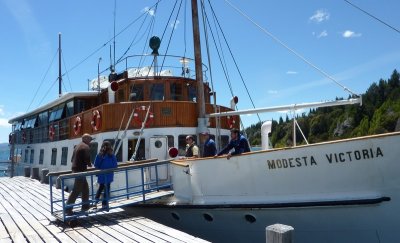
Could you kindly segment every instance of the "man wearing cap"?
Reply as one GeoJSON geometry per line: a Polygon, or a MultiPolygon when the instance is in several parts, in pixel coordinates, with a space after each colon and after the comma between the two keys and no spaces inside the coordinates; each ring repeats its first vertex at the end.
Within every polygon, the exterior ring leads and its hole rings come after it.
{"type": "MultiPolygon", "coordinates": [[[[89,145],[93,138],[89,134],[85,133],[82,137],[82,142],[77,145],[76,146],[73,152],[71,160],[72,164],[72,172],[75,173],[83,172],[87,171],[87,166],[91,167],[90,154],[90,150],[89,145]]],[[[67,204],[74,204],[78,196],[82,193],[82,205],[81,207],[82,211],[86,211],[90,208],[89,199],[89,189],[88,184],[85,177],[76,177],[75,180],[72,192],[70,194],[66,203],[67,204]]],[[[71,216],[72,212],[72,207],[67,209],[66,210],[66,214],[71,216]]]]}
{"type": "Polygon", "coordinates": [[[193,136],[189,135],[186,138],[186,143],[187,143],[186,147],[186,151],[185,156],[187,158],[198,158],[199,156],[199,150],[197,145],[195,144],[193,136]]]}
{"type": "Polygon", "coordinates": [[[201,133],[202,137],[203,137],[204,145],[203,157],[211,157],[216,155],[217,153],[216,145],[213,139],[211,139],[208,131],[205,131],[201,133]]]}

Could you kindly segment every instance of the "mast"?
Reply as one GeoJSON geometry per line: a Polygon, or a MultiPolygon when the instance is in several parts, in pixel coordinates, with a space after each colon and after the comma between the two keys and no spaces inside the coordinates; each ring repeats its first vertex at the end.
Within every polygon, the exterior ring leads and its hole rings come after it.
{"type": "Polygon", "coordinates": [[[205,116],[205,111],[204,92],[202,64],[201,54],[200,37],[199,28],[198,11],[197,0],[192,0],[192,19],[193,37],[194,43],[195,65],[196,78],[197,88],[197,94],[198,116],[198,132],[200,133],[206,129],[207,129],[207,120],[208,120],[205,116]]]}
{"type": "Polygon", "coordinates": [[[62,81],[61,66],[61,52],[62,54],[61,45],[61,33],[59,33],[59,78],[58,76],[59,82],[59,97],[63,96],[62,95],[61,87],[62,85],[62,81]]]}

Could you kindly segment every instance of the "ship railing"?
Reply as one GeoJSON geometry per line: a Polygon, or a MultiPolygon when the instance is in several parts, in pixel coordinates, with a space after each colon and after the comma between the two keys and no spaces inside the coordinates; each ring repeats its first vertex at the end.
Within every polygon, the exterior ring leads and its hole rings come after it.
{"type": "Polygon", "coordinates": [[[165,168],[170,162],[170,160],[157,161],[151,160],[129,163],[112,169],[98,170],[95,169],[87,172],[73,173],[71,171],[55,172],[49,173],[50,201],[51,212],[54,217],[64,222],[98,213],[125,206],[146,201],[173,194],[171,181],[170,177],[164,178],[164,176],[160,176],[160,170],[165,172],[165,168]],[[89,201],[85,205],[89,203],[90,209],[81,211],[83,204],[81,194],[74,204],[67,204],[69,193],[65,192],[67,187],[72,189],[75,179],[85,178],[88,183],[89,189],[89,201]],[[96,200],[97,176],[110,173],[114,173],[114,180],[111,184],[110,193],[102,194],[107,196],[96,200]],[[59,183],[61,190],[55,190],[53,186],[55,182],[59,183]],[[107,203],[105,208],[101,206],[103,201],[107,203]],[[72,209],[73,214],[68,213],[72,209]]]}
{"type": "MultiPolygon", "coordinates": [[[[128,77],[134,77],[157,76],[180,76],[195,79],[195,74],[194,59],[182,56],[170,55],[157,55],[157,59],[154,59],[154,55],[148,54],[141,55],[131,55],[126,57],[120,61],[121,65],[123,62],[125,70],[128,72],[128,77]]],[[[203,74],[203,78],[206,82],[207,78],[206,74],[209,68],[204,64],[202,64],[203,74]]]]}

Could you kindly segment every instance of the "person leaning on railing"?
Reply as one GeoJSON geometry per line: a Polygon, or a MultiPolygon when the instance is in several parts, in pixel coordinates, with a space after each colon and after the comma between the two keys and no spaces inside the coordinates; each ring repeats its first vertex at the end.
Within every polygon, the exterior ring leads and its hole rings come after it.
{"type": "MultiPolygon", "coordinates": [[[[109,169],[118,167],[116,157],[113,153],[113,150],[110,142],[104,141],[101,147],[100,153],[96,156],[94,164],[95,168],[100,169],[109,169]]],[[[108,209],[108,200],[110,196],[110,187],[112,180],[113,182],[114,174],[112,171],[111,173],[101,174],[97,175],[99,187],[96,194],[95,199],[95,203],[94,207],[97,207],[97,203],[104,189],[102,204],[102,209],[108,209]]]]}
{"type": "Polygon", "coordinates": [[[227,154],[227,159],[230,159],[231,156],[240,154],[246,152],[250,152],[249,144],[247,140],[244,136],[240,134],[240,130],[238,129],[232,129],[231,132],[231,139],[228,145],[220,151],[217,155],[218,156],[225,154],[227,154]],[[234,148],[234,152],[229,152],[229,151],[234,148]]]}

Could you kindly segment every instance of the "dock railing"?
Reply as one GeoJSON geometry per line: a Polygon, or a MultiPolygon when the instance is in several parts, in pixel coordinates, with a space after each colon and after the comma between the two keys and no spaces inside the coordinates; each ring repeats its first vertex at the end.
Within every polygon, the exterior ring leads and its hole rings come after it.
{"type": "Polygon", "coordinates": [[[171,181],[169,176],[164,173],[168,173],[169,160],[159,161],[150,160],[136,163],[127,163],[116,168],[103,170],[92,169],[86,172],[74,173],[70,171],[54,172],[49,173],[50,198],[51,212],[54,216],[63,222],[84,216],[97,213],[101,211],[108,211],[111,209],[142,202],[153,199],[173,194],[171,181]],[[73,188],[74,181],[78,178],[86,178],[89,188],[89,202],[92,207],[86,211],[80,211],[83,204],[81,194],[74,204],[67,204],[68,195],[66,194],[67,188],[73,188]],[[97,175],[114,173],[114,180],[111,184],[109,193],[103,193],[103,195],[110,195],[97,200],[95,198],[97,187],[97,175]],[[108,207],[97,209],[94,205],[103,201],[107,202],[108,207]],[[53,190],[54,183],[59,183],[59,187],[63,190],[53,190]],[[67,213],[70,209],[74,210],[72,215],[67,213]],[[160,176],[160,170],[164,175],[160,176]]]}

